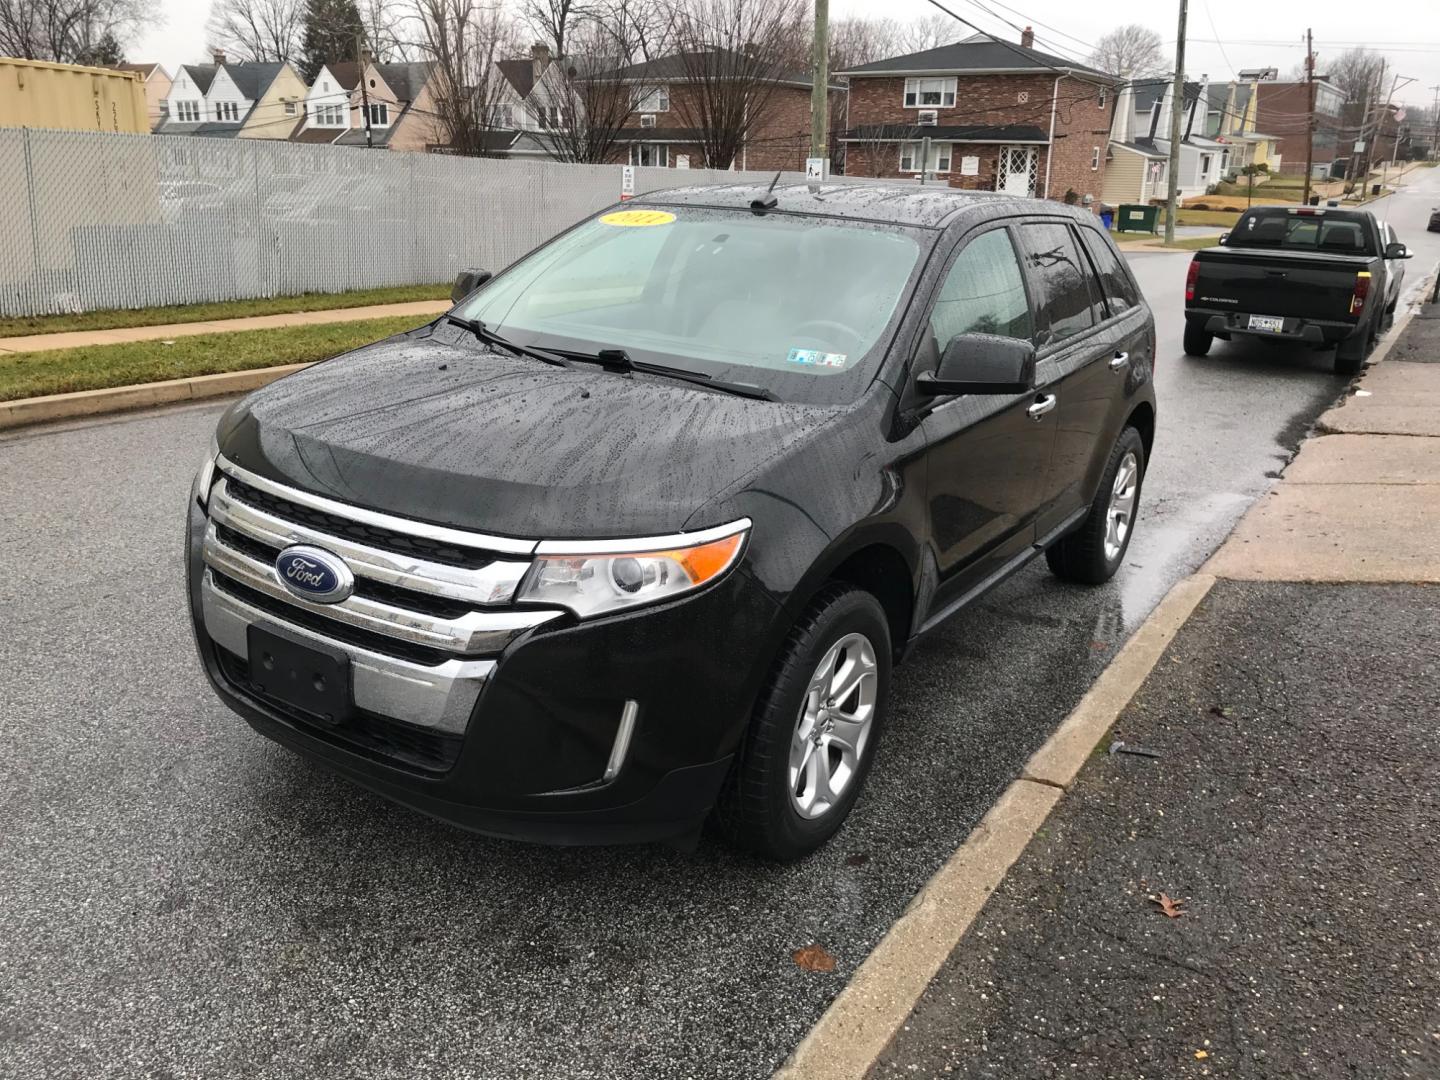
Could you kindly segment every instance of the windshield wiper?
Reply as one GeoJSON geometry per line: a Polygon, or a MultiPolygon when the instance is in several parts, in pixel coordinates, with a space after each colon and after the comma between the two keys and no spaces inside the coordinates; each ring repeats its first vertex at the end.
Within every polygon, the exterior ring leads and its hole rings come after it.
{"type": "Polygon", "coordinates": [[[483,322],[446,314],[447,321],[470,331],[481,342],[507,351],[515,355],[529,357],[553,366],[570,367],[569,361],[558,353],[534,348],[514,343],[488,329],[483,322]]]}
{"type": "Polygon", "coordinates": [[[593,354],[569,350],[553,350],[571,360],[597,364],[611,371],[619,373],[642,373],[671,378],[706,387],[736,396],[771,401],[779,400],[770,389],[751,383],[720,380],[706,374],[672,366],[635,361],[622,349],[603,349],[593,354]]]}

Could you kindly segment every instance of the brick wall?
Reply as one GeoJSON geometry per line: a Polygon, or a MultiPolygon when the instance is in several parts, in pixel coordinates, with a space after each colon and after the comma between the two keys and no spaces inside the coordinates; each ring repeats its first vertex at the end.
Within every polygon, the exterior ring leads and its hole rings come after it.
{"type": "MultiPolygon", "coordinates": [[[[951,107],[937,107],[937,127],[977,125],[1023,125],[1039,129],[1043,136],[1048,136],[1054,102],[1055,137],[1053,151],[1045,145],[1036,146],[1036,195],[1044,195],[1047,160],[1050,168],[1049,195],[1059,199],[1072,188],[1078,196],[1093,194],[1098,204],[1102,179],[1104,155],[1115,105],[1114,89],[1106,89],[1102,106],[1100,88],[1066,75],[1057,85],[1053,74],[957,76],[956,104],[951,107]],[[1100,168],[1092,170],[1090,166],[1094,147],[1101,148],[1100,168]]],[[[903,106],[904,77],[852,78],[848,105],[850,126],[893,125],[922,136],[926,130],[915,126],[918,110],[903,106]]],[[[994,143],[955,143],[948,183],[964,189],[996,190],[1002,146],[994,143]],[[961,158],[967,156],[979,157],[978,175],[960,176],[961,158]]],[[[912,177],[899,171],[899,141],[847,143],[847,172],[854,175],[912,177]]]]}
{"type": "MultiPolygon", "coordinates": [[[[1309,90],[1305,83],[1258,83],[1255,126],[1259,133],[1277,136],[1276,150],[1282,156],[1282,172],[1304,173],[1306,157],[1306,136],[1309,90]]],[[[1312,156],[1315,163],[1330,163],[1336,158],[1336,131],[1342,120],[1337,116],[1326,116],[1317,112],[1312,156]]]]}

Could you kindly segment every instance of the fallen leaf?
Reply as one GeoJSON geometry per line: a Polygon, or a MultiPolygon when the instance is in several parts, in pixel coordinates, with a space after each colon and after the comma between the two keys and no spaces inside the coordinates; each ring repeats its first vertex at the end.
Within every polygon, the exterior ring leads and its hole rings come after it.
{"type": "Polygon", "coordinates": [[[1150,897],[1151,901],[1159,906],[1163,914],[1170,918],[1178,918],[1184,915],[1183,906],[1187,901],[1183,899],[1170,898],[1166,893],[1162,892],[1155,896],[1150,897]]]}
{"type": "Polygon", "coordinates": [[[1206,1060],[1209,1056],[1208,1051],[1202,1050],[1196,1050],[1194,1056],[1198,1060],[1206,1060]]]}
{"type": "Polygon", "coordinates": [[[814,972],[830,972],[834,970],[836,965],[835,958],[821,946],[817,944],[812,944],[798,950],[792,954],[794,962],[803,970],[814,972]]]}

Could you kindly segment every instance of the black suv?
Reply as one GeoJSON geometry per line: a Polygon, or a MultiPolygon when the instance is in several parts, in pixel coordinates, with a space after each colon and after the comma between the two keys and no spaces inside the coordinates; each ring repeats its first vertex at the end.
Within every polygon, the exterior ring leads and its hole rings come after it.
{"type": "Polygon", "coordinates": [[[304,370],[247,397],[226,412],[189,504],[189,581],[198,650],[215,692],[262,733],[405,805],[489,834],[569,843],[692,839],[708,817],[739,843],[777,860],[802,857],[834,833],[858,797],[883,727],[892,666],[910,643],[1043,551],[1060,577],[1103,583],[1125,558],[1155,428],[1153,319],[1121,257],[1092,216],[1052,203],[916,186],[697,187],[657,193],[584,220],[497,275],[461,274],[455,308],[434,323],[304,370]]]}

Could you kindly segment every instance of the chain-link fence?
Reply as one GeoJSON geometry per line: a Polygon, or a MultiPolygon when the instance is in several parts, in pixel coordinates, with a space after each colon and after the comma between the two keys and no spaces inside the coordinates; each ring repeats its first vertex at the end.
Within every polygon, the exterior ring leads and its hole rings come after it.
{"type": "MultiPolygon", "coordinates": [[[[497,270],[564,228],[619,198],[622,168],[615,165],[574,165],[543,161],[479,159],[249,140],[0,129],[0,281],[0,315],[35,315],[440,282],[467,265],[497,270]]],[[[774,174],[636,168],[636,193],[672,186],[770,178],[774,174]]]]}

